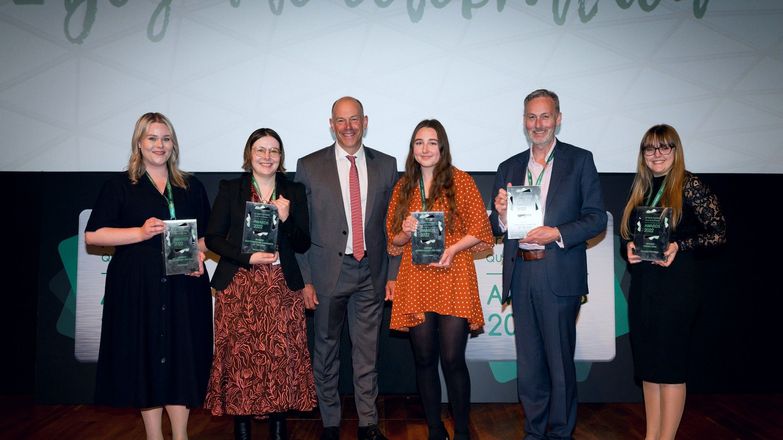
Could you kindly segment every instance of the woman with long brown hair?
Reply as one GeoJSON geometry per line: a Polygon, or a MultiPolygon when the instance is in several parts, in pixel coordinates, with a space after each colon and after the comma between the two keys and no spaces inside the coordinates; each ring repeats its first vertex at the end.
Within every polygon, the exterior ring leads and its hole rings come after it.
{"type": "Polygon", "coordinates": [[[651,127],[642,138],[637,161],[637,170],[623,214],[621,232],[631,275],[629,298],[630,333],[636,378],[642,382],[645,406],[647,431],[646,440],[659,440],[674,439],[684,409],[690,336],[691,328],[699,306],[697,286],[699,278],[695,256],[698,250],[725,244],[725,222],[716,197],[698,177],[686,170],[682,143],[676,130],[668,125],[662,124],[651,127]],[[661,261],[650,262],[642,260],[634,243],[632,225],[636,223],[636,208],[642,206],[671,207],[671,224],[670,239],[661,261]]]}
{"type": "Polygon", "coordinates": [[[419,122],[412,134],[404,174],[395,186],[390,202],[387,220],[388,251],[392,255],[403,255],[392,296],[386,298],[394,300],[390,326],[394,330],[409,331],[416,369],[417,382],[429,430],[429,439],[447,440],[448,436],[440,416],[440,382],[438,364],[440,359],[454,418],[455,439],[469,439],[468,421],[470,402],[470,380],[465,358],[467,339],[470,331],[478,331],[483,327],[484,319],[479,297],[473,253],[489,249],[494,243],[483,200],[472,178],[452,165],[448,137],[440,121],[432,119],[419,122]],[[411,213],[417,211],[443,211],[445,222],[445,248],[439,261],[426,265],[413,265],[411,238],[418,224],[411,213]]]}

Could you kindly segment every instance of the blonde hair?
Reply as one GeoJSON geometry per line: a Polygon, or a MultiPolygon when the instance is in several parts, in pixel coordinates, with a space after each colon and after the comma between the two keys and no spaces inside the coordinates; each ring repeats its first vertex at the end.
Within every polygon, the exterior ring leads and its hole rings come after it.
{"type": "Polygon", "coordinates": [[[129,178],[133,184],[137,184],[139,180],[146,172],[140,147],[140,141],[145,135],[150,125],[154,123],[161,123],[166,125],[170,132],[173,145],[172,153],[167,161],[167,167],[169,179],[173,185],[182,188],[187,188],[187,180],[188,174],[178,168],[179,152],[179,146],[175,130],[171,122],[167,117],[160,113],[154,112],[149,112],[141,116],[136,123],[131,143],[131,152],[127,168],[129,178]]]}
{"type": "Polygon", "coordinates": [[[629,200],[624,208],[621,225],[621,236],[628,241],[632,236],[628,223],[637,206],[642,206],[652,189],[653,172],[646,166],[644,151],[645,147],[654,147],[667,146],[672,147],[673,163],[665,178],[665,188],[660,201],[661,206],[670,207],[672,212],[672,228],[675,229],[682,216],[682,198],[686,175],[684,156],[681,140],[678,133],[672,126],[665,124],[659,124],[648,129],[641,141],[637,161],[637,171],[630,192],[629,200]]]}

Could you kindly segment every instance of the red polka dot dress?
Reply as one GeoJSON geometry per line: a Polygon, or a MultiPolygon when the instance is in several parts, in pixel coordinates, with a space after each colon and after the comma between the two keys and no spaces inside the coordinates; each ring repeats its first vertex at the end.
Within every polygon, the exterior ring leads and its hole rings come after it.
{"type": "MultiPolygon", "coordinates": [[[[393,256],[403,254],[397,278],[390,325],[391,329],[405,331],[423,322],[425,312],[434,312],[439,314],[467,318],[471,332],[483,328],[484,319],[478,291],[477,278],[473,257],[474,253],[485,251],[492,247],[494,242],[483,200],[472,178],[467,173],[452,167],[458,217],[452,231],[447,224],[445,244],[448,248],[468,234],[478,238],[481,242],[455,255],[450,268],[441,268],[412,264],[411,241],[400,247],[392,244],[392,239],[400,230],[392,230],[393,215],[399,200],[403,180],[398,181],[391,198],[387,217],[388,253],[393,256]]],[[[408,213],[422,210],[420,191],[417,186],[409,199],[408,213]]],[[[446,201],[441,197],[428,211],[447,211],[446,201]]]]}

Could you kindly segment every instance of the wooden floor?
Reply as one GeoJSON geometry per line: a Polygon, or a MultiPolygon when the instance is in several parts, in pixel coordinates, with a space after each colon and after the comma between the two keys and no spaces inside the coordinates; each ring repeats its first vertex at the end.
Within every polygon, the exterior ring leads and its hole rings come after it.
{"type": "MultiPolygon", "coordinates": [[[[0,439],[84,440],[97,439],[144,439],[144,432],[141,419],[136,411],[106,408],[83,405],[35,405],[30,397],[0,396],[0,439]]],[[[783,439],[783,395],[697,395],[689,396],[678,439],[689,440],[783,439]]],[[[580,404],[578,422],[575,434],[576,439],[642,439],[644,434],[644,417],[642,405],[638,403],[614,403],[610,404],[580,404]]],[[[415,396],[387,396],[379,398],[380,426],[390,440],[413,440],[426,439],[426,428],[419,403],[415,396]]],[[[471,414],[471,433],[473,439],[486,440],[520,439],[522,435],[523,414],[518,404],[473,404],[471,414]]],[[[213,417],[203,410],[194,410],[191,414],[189,432],[191,440],[232,439],[232,419],[228,417],[213,417]]],[[[290,416],[288,423],[291,439],[318,439],[321,429],[317,411],[290,416]]],[[[351,399],[344,399],[343,438],[354,439],[357,425],[356,414],[351,399]]],[[[253,439],[267,439],[267,424],[263,420],[254,424],[253,439]]],[[[453,425],[444,410],[445,423],[450,431],[453,425]]]]}

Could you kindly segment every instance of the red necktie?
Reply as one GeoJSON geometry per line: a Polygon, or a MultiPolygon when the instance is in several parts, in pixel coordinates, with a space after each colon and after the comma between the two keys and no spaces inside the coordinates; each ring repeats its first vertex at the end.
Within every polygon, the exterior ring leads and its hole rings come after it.
{"type": "Polygon", "coordinates": [[[351,163],[349,174],[349,185],[351,212],[352,243],[353,249],[353,256],[358,262],[364,257],[363,226],[361,200],[358,171],[355,161],[355,156],[350,155],[346,156],[351,163]]]}

